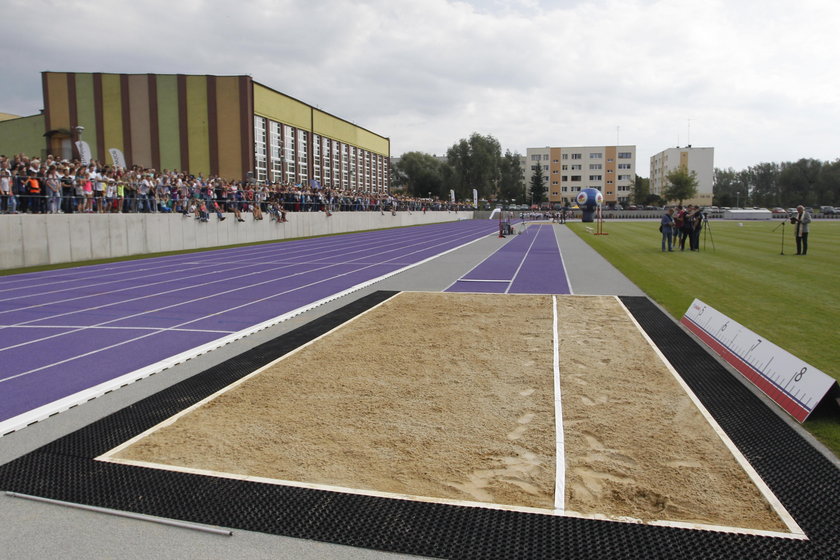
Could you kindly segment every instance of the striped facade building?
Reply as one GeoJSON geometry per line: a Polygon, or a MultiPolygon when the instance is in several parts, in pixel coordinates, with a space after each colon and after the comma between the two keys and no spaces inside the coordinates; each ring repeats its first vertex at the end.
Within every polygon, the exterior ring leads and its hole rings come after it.
{"type": "MultiPolygon", "coordinates": [[[[25,130],[40,129],[44,137],[40,141],[46,152],[65,159],[78,157],[73,144],[80,138],[89,144],[93,159],[110,163],[109,149],[116,148],[123,152],[128,166],[137,165],[158,170],[177,169],[196,175],[216,175],[233,180],[253,178],[260,182],[306,183],[313,180],[324,186],[371,192],[389,191],[390,143],[389,139],[256,82],[250,76],[234,76],[42,72],[44,114],[23,119],[43,119],[43,126],[31,122],[25,130]]],[[[0,122],[0,134],[23,128],[13,120],[0,122]]],[[[33,138],[20,138],[21,145],[33,146],[33,138]]],[[[6,137],[3,148],[10,142],[6,137]]]]}
{"type": "Polygon", "coordinates": [[[547,191],[547,200],[553,205],[570,205],[575,201],[578,192],[585,188],[597,188],[603,195],[605,204],[610,207],[629,202],[636,176],[636,145],[613,145],[611,146],[590,146],[527,148],[525,173],[526,177],[526,184],[529,184],[537,166],[541,166],[547,191]]]}

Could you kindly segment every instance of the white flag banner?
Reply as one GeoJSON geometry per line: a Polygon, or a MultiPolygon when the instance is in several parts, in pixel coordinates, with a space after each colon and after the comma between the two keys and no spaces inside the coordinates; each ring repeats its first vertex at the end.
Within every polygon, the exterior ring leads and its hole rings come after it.
{"type": "Polygon", "coordinates": [[[124,155],[122,151],[116,148],[110,148],[109,152],[115,166],[124,169],[128,168],[127,167],[124,155]]]}
{"type": "Polygon", "coordinates": [[[473,206],[474,208],[478,208],[478,193],[477,189],[473,189],[473,206]]]}
{"type": "Polygon", "coordinates": [[[454,190],[450,190],[450,199],[452,204],[456,203],[455,202],[455,192],[454,190]]]}
{"type": "Polygon", "coordinates": [[[91,151],[89,145],[84,141],[76,141],[75,145],[80,155],[82,165],[89,165],[91,158],[91,151]]]}

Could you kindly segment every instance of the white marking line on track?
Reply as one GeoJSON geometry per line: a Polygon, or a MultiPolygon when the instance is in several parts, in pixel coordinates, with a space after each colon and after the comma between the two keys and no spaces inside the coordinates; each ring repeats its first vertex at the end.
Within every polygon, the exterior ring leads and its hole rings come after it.
{"type": "Polygon", "coordinates": [[[0,422],[0,437],[19,430],[29,425],[43,420],[55,414],[103,395],[121,387],[165,370],[178,364],[290,319],[325,304],[365,288],[477,242],[493,234],[488,233],[412,264],[384,274],[376,278],[363,282],[327,297],[270,319],[246,329],[183,352],[76,393],[0,422]]]}
{"type": "MultiPolygon", "coordinates": [[[[477,263],[467,271],[458,279],[453,282],[448,286],[441,291],[446,292],[451,288],[461,281],[468,281],[463,278],[468,275],[472,272],[479,266],[494,255],[509,243],[512,238],[510,239],[506,239],[505,242],[489,255],[477,263]]],[[[501,282],[509,282],[509,280],[505,280],[501,282]]]]}
{"type": "Polygon", "coordinates": [[[463,278],[456,281],[456,282],[477,282],[482,283],[486,282],[491,283],[510,283],[510,280],[492,279],[463,279],[463,278]]]}
{"type": "Polygon", "coordinates": [[[0,325],[0,328],[11,327],[26,329],[65,329],[88,330],[150,330],[160,332],[166,331],[185,332],[210,333],[231,334],[237,331],[221,330],[199,329],[184,329],[176,328],[132,326],[96,326],[72,325],[0,325]]]}
{"type": "MultiPolygon", "coordinates": [[[[659,358],[686,393],[712,428],[717,434],[749,477],[783,522],[787,526],[791,533],[781,535],[791,538],[807,539],[806,535],[780,501],[709,412],[650,337],[623,303],[618,296],[613,296],[651,348],[655,351],[659,358]]],[[[665,526],[679,526],[683,525],[667,521],[658,521],[654,524],[665,526]]]]}
{"type": "MultiPolygon", "coordinates": [[[[282,292],[274,293],[269,296],[249,301],[240,305],[224,309],[214,313],[206,315],[166,328],[161,328],[156,331],[68,358],[9,376],[0,379],[1,383],[31,374],[46,369],[108,350],[158,334],[167,330],[177,329],[186,325],[193,323],[269,300],[274,298],[358,272],[377,265],[366,266],[293,288],[282,292]]],[[[207,296],[186,302],[182,302],[154,310],[150,310],[90,326],[92,327],[101,326],[110,323],[148,314],[169,308],[180,306],[184,304],[217,297],[222,294],[237,291],[241,288],[237,288],[216,294],[207,296]]],[[[82,329],[73,330],[1,348],[0,352],[82,331],[91,327],[86,327],[82,329]]],[[[273,282],[277,280],[274,279],[253,285],[254,286],[273,282]]],[[[313,272],[311,270],[289,276],[295,276],[313,272]]],[[[428,246],[411,253],[427,250],[428,246]]],[[[330,268],[326,266],[322,268],[330,268]]]]}
{"type": "MultiPolygon", "coordinates": [[[[804,533],[789,533],[706,524],[657,520],[647,521],[629,517],[614,518],[597,514],[586,514],[565,510],[562,503],[558,506],[557,495],[564,496],[565,492],[559,493],[555,490],[555,509],[548,509],[483,502],[467,501],[370,490],[244,475],[149,462],[115,458],[116,454],[152,433],[172,424],[186,414],[239,385],[254,376],[375,309],[401,295],[397,295],[382,302],[307,343],[295,349],[208,397],[96,458],[103,462],[213,477],[349,494],[478,508],[596,520],[618,523],[629,523],[677,528],[799,540],[808,540],[804,533]]],[[[555,355],[555,406],[560,407],[559,379],[559,359],[557,297],[553,295],[555,355]]],[[[562,418],[562,411],[558,407],[557,417],[562,418]]],[[[557,432],[562,439],[562,428],[557,432]]],[[[575,296],[580,297],[604,297],[600,296],[575,296]]],[[[636,327],[644,334],[637,322],[636,327]]],[[[659,354],[664,363],[669,363],[659,354]]],[[[649,339],[649,343],[656,348],[649,339]]]]}
{"type": "Polygon", "coordinates": [[[299,346],[219,390],[152,427],[96,458],[101,461],[112,461],[114,456],[126,448],[156,432],[174,423],[179,419],[198,409],[222,395],[235,389],[249,380],[308,347],[364,316],[401,294],[397,293],[372,307],[354,316],[326,332],[299,346]]]}
{"type": "MultiPolygon", "coordinates": [[[[198,287],[227,282],[231,280],[261,274],[287,267],[283,266],[262,270],[228,278],[224,278],[203,283],[128,299],[104,305],[77,310],[34,319],[0,328],[12,328],[68,315],[125,304],[131,302],[186,290],[192,290],[198,287]]],[[[239,291],[242,287],[238,287],[190,300],[184,300],[168,306],[147,310],[96,324],[91,326],[100,326],[162,311],[167,309],[218,297],[222,295],[239,291]]],[[[169,328],[176,328],[193,322],[202,320],[286,294],[296,290],[287,290],[262,299],[254,300],[245,304],[200,317],[169,328]]],[[[338,265],[324,264],[324,266],[295,273],[248,285],[251,288],[323,270],[338,265]]],[[[84,329],[78,329],[8,346],[0,347],[0,352],[78,332],[84,329]]],[[[330,280],[380,265],[399,266],[386,260],[381,262],[365,266],[346,273],[333,276],[324,280],[330,280]]],[[[422,241],[413,244],[376,253],[367,256],[383,255],[402,249],[422,245],[422,241]]],[[[450,241],[447,236],[446,241],[417,249],[399,258],[442,245],[450,241]]],[[[316,282],[301,287],[309,287],[320,282],[316,282]]],[[[465,235],[456,235],[456,239],[465,235]]],[[[360,252],[365,249],[350,252],[360,252]]],[[[1,382],[11,378],[4,378],[1,382]]]]}
{"type": "Polygon", "coordinates": [[[558,316],[558,303],[557,296],[552,296],[553,306],[553,370],[554,392],[555,432],[556,436],[555,459],[555,485],[554,508],[556,513],[561,514],[565,511],[565,478],[566,474],[565,461],[564,429],[563,424],[560,377],[559,337],[558,316]]]}
{"type": "Polygon", "coordinates": [[[510,281],[510,283],[504,293],[507,294],[515,281],[535,242],[536,242],[539,232],[537,232],[534,236],[527,250],[515,272],[513,276],[510,281]]]}
{"type": "MultiPolygon", "coordinates": [[[[172,278],[143,284],[143,289],[147,290],[156,285],[178,282],[182,283],[187,280],[208,276],[216,279],[206,282],[150,294],[136,298],[130,298],[119,302],[77,310],[50,317],[55,317],[84,311],[118,305],[127,301],[134,301],[208,285],[256,275],[265,274],[273,270],[279,270],[297,265],[310,264],[335,265],[352,263],[352,261],[336,263],[325,262],[329,257],[325,256],[306,263],[300,263],[280,261],[275,263],[280,265],[219,279],[217,269],[220,263],[208,262],[206,267],[215,267],[211,270],[173,279],[172,278]]],[[[122,292],[132,292],[137,290],[137,281],[145,278],[181,272],[182,270],[167,270],[177,265],[168,262],[156,268],[146,266],[139,271],[155,271],[150,274],[132,277],[132,286],[97,293],[65,298],[59,301],[43,303],[0,311],[0,314],[20,311],[90,298],[99,297],[122,292]]],[[[360,243],[349,243],[351,251],[348,251],[346,239],[338,246],[321,253],[328,255],[335,253],[343,257],[364,251],[368,249],[382,246],[382,239],[365,239],[360,243]]],[[[237,256],[238,267],[233,270],[237,271],[263,265],[268,260],[264,251],[259,263],[244,261],[237,256]]],[[[312,254],[312,247],[297,247],[283,253],[284,258],[298,254],[312,254]]],[[[77,285],[50,292],[39,292],[39,296],[79,291],[77,285]]],[[[106,282],[96,282],[85,285],[86,290],[101,285],[113,285],[114,279],[106,282]]],[[[31,287],[26,294],[0,301],[7,301],[17,299],[31,299],[31,287]]],[[[131,269],[119,274],[132,274],[131,269]]],[[[392,245],[397,245],[395,241],[389,240],[392,245]]],[[[406,237],[401,235],[398,240],[406,237]]],[[[102,277],[96,276],[97,281],[102,277]]],[[[228,267],[231,263],[225,263],[228,267]]]]}
{"type": "Polygon", "coordinates": [[[554,236],[557,247],[561,260],[566,281],[569,291],[569,295],[574,295],[574,291],[567,271],[566,262],[563,258],[559,240],[557,237],[557,233],[554,225],[552,223],[552,232],[554,236]]]}

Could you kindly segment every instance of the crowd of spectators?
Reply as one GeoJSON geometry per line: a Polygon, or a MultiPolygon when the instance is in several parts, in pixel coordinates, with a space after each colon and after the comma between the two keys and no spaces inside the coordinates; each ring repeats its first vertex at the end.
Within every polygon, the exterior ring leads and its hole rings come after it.
{"type": "Polygon", "coordinates": [[[247,211],[257,220],[262,220],[265,213],[280,222],[285,221],[289,212],[323,212],[327,217],[338,211],[376,211],[383,212],[469,209],[465,205],[447,203],[443,201],[337,189],[316,184],[269,183],[261,184],[251,181],[232,181],[217,177],[203,177],[176,171],[148,169],[136,166],[126,169],[107,165],[94,161],[85,166],[79,161],[60,160],[48,155],[44,161],[19,154],[12,157],[0,156],[0,213],[54,214],[59,213],[180,213],[206,222],[213,213],[220,221],[226,218],[225,213],[231,213],[240,221],[244,221],[242,214],[247,211]]]}

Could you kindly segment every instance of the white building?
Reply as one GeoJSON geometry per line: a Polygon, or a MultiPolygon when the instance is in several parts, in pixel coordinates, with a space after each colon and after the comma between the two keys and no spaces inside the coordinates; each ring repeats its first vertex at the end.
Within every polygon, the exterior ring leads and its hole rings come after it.
{"type": "Polygon", "coordinates": [[[591,187],[598,189],[604,196],[605,205],[610,206],[628,203],[632,192],[636,174],[635,160],[636,148],[633,144],[620,146],[592,146],[527,148],[526,153],[525,180],[528,185],[537,165],[542,166],[548,192],[548,201],[554,204],[573,204],[579,190],[591,187]]]}
{"type": "Polygon", "coordinates": [[[650,192],[661,196],[663,191],[668,187],[667,175],[672,171],[681,168],[696,173],[698,184],[696,196],[689,200],[684,200],[682,204],[695,204],[701,206],[707,206],[712,205],[714,176],[714,147],[693,147],[689,145],[682,148],[678,147],[666,149],[650,158],[650,192]]]}

